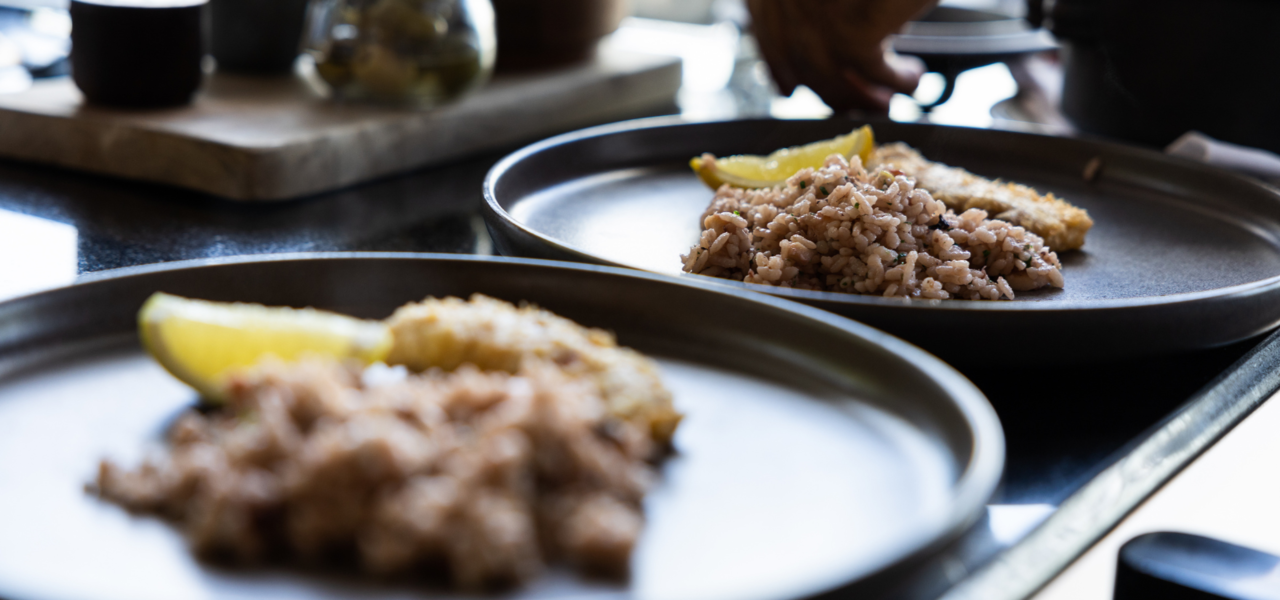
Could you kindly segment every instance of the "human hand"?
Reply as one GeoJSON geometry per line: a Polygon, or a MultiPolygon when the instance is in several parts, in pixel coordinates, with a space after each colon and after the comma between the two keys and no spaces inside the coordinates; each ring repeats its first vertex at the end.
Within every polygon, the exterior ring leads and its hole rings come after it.
{"type": "Polygon", "coordinates": [[[895,92],[912,93],[925,68],[916,58],[899,56],[888,48],[887,38],[938,0],[748,0],[757,41],[781,94],[790,95],[798,85],[810,86],[834,111],[841,112],[856,108],[887,112],[890,99],[895,92]]]}

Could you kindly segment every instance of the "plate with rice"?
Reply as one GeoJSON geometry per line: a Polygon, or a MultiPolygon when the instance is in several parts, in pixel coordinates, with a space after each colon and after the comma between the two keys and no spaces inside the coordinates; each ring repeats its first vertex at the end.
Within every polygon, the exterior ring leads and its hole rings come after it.
{"type": "MultiPolygon", "coordinates": [[[[1013,363],[1033,363],[1046,359],[1092,360],[1209,348],[1256,336],[1280,323],[1280,192],[1253,179],[1142,149],[1100,141],[921,124],[874,123],[876,145],[859,156],[829,156],[804,169],[773,174],[769,181],[738,183],[729,167],[716,176],[717,156],[758,155],[849,134],[865,124],[849,120],[803,121],[753,120],[695,124],[667,118],[608,125],[552,138],[511,154],[492,169],[485,183],[487,222],[496,247],[503,254],[607,264],[718,282],[803,302],[879,327],[955,362],[990,360],[988,354],[960,340],[985,338],[995,331],[1034,331],[1035,349],[1001,359],[1013,363]]],[[[770,157],[745,156],[767,165],[770,157]]]]}
{"type": "Polygon", "coordinates": [[[438,255],[334,253],[191,261],[117,270],[74,285],[0,303],[0,342],[0,532],[0,596],[7,598],[377,598],[540,597],[762,599],[807,597],[835,590],[858,594],[892,585],[979,522],[1000,480],[1005,452],[1000,423],[984,396],[958,372],[917,348],[869,327],[782,299],[632,270],[532,260],[438,255]],[[181,341],[260,332],[288,321],[361,341],[336,355],[283,353],[223,375],[192,371],[186,352],[247,347],[181,341]]]}

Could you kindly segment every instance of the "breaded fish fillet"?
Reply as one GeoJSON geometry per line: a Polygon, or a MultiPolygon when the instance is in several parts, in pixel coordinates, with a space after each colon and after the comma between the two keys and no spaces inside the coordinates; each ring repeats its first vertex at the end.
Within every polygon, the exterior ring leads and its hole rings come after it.
{"type": "Polygon", "coordinates": [[[1086,234],[1093,224],[1086,211],[1050,194],[1042,195],[1032,188],[1020,184],[988,180],[962,169],[928,161],[919,152],[904,143],[893,143],[878,147],[868,162],[869,168],[896,170],[916,179],[918,186],[927,190],[936,198],[958,213],[971,208],[983,209],[994,217],[1023,227],[1043,238],[1049,248],[1057,252],[1076,249],[1084,245],[1086,234]]]}
{"type": "Polygon", "coordinates": [[[673,407],[671,394],[662,383],[656,362],[631,349],[619,346],[611,333],[598,329],[584,327],[568,319],[532,306],[518,306],[476,293],[468,302],[452,297],[442,299],[432,298],[402,306],[387,320],[395,341],[387,361],[419,372],[434,368],[453,370],[467,362],[483,370],[518,373],[529,359],[552,361],[568,374],[585,376],[595,382],[611,413],[619,417],[646,422],[659,442],[668,444],[682,416],[673,407]]]}

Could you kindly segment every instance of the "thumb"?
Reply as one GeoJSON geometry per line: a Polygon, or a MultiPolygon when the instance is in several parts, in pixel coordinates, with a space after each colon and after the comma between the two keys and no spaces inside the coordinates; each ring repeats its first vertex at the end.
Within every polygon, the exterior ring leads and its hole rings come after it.
{"type": "Polygon", "coordinates": [[[900,55],[887,48],[887,43],[880,59],[869,65],[865,72],[868,79],[898,92],[909,94],[915,91],[926,68],[923,61],[913,56],[906,56],[900,55]]]}

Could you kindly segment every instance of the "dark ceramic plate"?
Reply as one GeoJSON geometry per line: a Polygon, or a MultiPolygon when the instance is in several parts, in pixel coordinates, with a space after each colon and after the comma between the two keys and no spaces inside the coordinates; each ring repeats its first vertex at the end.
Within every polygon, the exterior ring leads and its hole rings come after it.
{"type": "MultiPolygon", "coordinates": [[[[1095,222],[1083,251],[1062,253],[1066,289],[1020,293],[1014,302],[953,301],[929,302],[785,289],[735,283],[730,284],[803,302],[885,329],[947,359],[1033,363],[1056,358],[1093,359],[1213,347],[1247,338],[1280,324],[1280,192],[1253,180],[1199,164],[1117,144],[998,131],[927,125],[875,123],[878,141],[906,141],[929,158],[1051,192],[1087,209],[1095,222]],[[1084,177],[1085,166],[1096,159],[1102,165],[1092,182],[1084,177]],[[999,336],[1026,333],[1010,341],[999,336]]],[[[675,274],[699,232],[700,216],[713,195],[690,171],[687,160],[705,151],[722,155],[758,153],[846,133],[861,123],[844,120],[812,121],[761,120],[687,124],[666,119],[624,123],[562,135],[520,150],[497,164],[486,179],[487,221],[496,247],[502,254],[592,262],[675,274]]]]}
{"type": "Polygon", "coordinates": [[[357,577],[277,570],[237,571],[214,568],[193,560],[176,530],[155,518],[132,515],[83,491],[104,455],[127,461],[160,439],[167,424],[195,401],[194,393],[170,377],[140,350],[135,336],[135,312],[148,295],[159,290],[195,297],[326,308],[366,317],[383,317],[403,303],[432,295],[485,294],[514,301],[528,300],[588,325],[615,330],[621,342],[655,356],[685,418],[676,436],[677,455],[664,464],[661,482],[646,500],[647,529],[634,557],[631,585],[592,582],[554,571],[511,597],[794,598],[842,587],[857,593],[892,583],[896,573],[974,524],[1001,478],[1004,438],[993,410],[975,387],[942,362],[889,335],[799,304],[723,286],[708,286],[629,270],[525,260],[397,254],[329,254],[188,262],[121,270],[89,282],[0,303],[0,592],[5,599],[332,598],[447,597],[423,586],[370,583],[357,577]]]}

